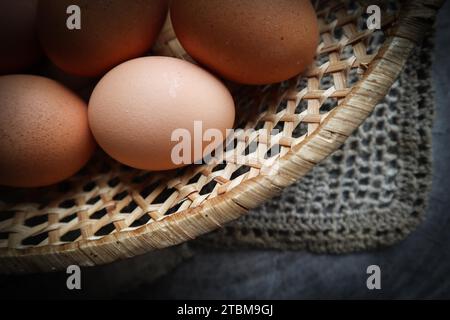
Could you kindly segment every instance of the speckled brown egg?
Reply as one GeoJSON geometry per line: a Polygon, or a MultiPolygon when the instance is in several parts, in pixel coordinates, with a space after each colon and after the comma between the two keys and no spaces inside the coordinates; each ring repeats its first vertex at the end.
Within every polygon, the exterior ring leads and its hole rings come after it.
{"type": "Polygon", "coordinates": [[[38,10],[38,22],[40,39],[45,52],[56,66],[69,73],[82,76],[99,76],[123,61],[143,55],[148,51],[155,40],[166,16],[167,10],[167,0],[136,0],[132,1],[114,0],[40,0],[38,10]],[[66,13],[68,7],[75,5],[80,8],[80,29],[68,29],[67,24],[67,19],[77,12],[66,13]]]}
{"type": "Polygon", "coordinates": [[[87,162],[96,147],[88,126],[86,104],[76,95],[55,81],[43,77],[27,75],[8,75],[0,77],[0,184],[9,186],[22,187],[32,187],[49,185],[60,181],[74,174],[87,162]]]}
{"type": "Polygon", "coordinates": [[[313,61],[319,37],[318,24],[315,12],[309,0],[214,0],[173,0],[170,9],[171,18],[176,35],[184,48],[194,59],[215,71],[225,78],[237,82],[247,84],[264,84],[282,81],[303,72],[313,61]]]}
{"type": "Polygon", "coordinates": [[[36,62],[41,55],[41,51],[37,35],[36,17],[37,15],[37,0],[16,0],[14,1],[0,1],[0,74],[14,73],[22,70],[30,66],[36,62]]]}
{"type": "Polygon", "coordinates": [[[144,57],[128,61],[114,68],[103,77],[94,89],[89,102],[89,123],[94,136],[99,145],[111,156],[120,162],[135,168],[150,170],[165,170],[174,168],[200,160],[207,147],[215,148],[220,145],[223,139],[208,141],[202,138],[209,128],[218,132],[222,138],[226,138],[226,129],[232,129],[235,113],[234,102],[230,93],[218,79],[203,69],[193,64],[179,59],[167,57],[144,57]],[[179,162],[171,156],[183,153],[187,161],[179,162]],[[183,152],[177,153],[176,146],[182,141],[186,142],[183,152]],[[200,153],[193,150],[197,143],[200,153]]]}

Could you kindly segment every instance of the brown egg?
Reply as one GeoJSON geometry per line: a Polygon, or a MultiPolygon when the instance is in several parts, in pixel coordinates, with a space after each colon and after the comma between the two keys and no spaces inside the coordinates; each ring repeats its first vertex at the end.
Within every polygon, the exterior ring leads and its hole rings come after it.
{"type": "Polygon", "coordinates": [[[241,83],[250,84],[264,84],[278,82],[289,78],[304,71],[313,60],[318,42],[319,37],[318,24],[315,12],[309,0],[220,0],[216,1],[204,0],[173,0],[170,9],[171,18],[176,35],[184,48],[194,59],[215,71],[225,78],[241,83]]]}
{"type": "Polygon", "coordinates": [[[38,60],[41,55],[41,52],[37,35],[36,21],[37,7],[37,0],[17,0],[13,1],[0,1],[0,43],[1,48],[0,53],[0,74],[14,73],[22,70],[30,66],[38,60]]]}
{"type": "Polygon", "coordinates": [[[166,16],[167,8],[167,0],[137,0],[133,1],[113,0],[40,0],[38,10],[39,35],[43,48],[48,56],[56,66],[69,73],[82,76],[96,76],[104,73],[116,65],[126,60],[143,55],[149,50],[156,38],[166,16]],[[75,26],[76,11],[71,11],[67,14],[67,8],[72,5],[80,7],[80,29],[68,29],[67,21],[71,27],[75,26]]]}
{"type": "Polygon", "coordinates": [[[87,162],[96,147],[88,126],[86,105],[79,97],[55,81],[43,77],[27,75],[0,76],[0,184],[9,186],[24,187],[44,186],[58,182],[74,174],[87,162]]]}
{"type": "Polygon", "coordinates": [[[219,132],[222,138],[226,138],[226,129],[232,128],[235,114],[233,99],[224,85],[216,78],[198,66],[179,59],[167,57],[144,57],[128,61],[114,68],[103,77],[94,89],[89,102],[89,121],[91,129],[97,142],[110,156],[123,163],[136,168],[150,170],[165,170],[175,168],[201,159],[206,146],[214,147],[219,146],[223,139],[207,142],[202,135],[210,129],[219,132]],[[185,153],[187,161],[178,162],[173,156],[175,148],[183,140],[186,144],[185,153]],[[200,152],[192,150],[197,144],[200,152]],[[184,134],[172,136],[178,132],[184,134]]]}

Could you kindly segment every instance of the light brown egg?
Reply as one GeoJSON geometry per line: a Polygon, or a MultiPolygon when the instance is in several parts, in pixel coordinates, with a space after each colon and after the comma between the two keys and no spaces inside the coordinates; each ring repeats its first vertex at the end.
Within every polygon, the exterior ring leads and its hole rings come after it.
{"type": "Polygon", "coordinates": [[[131,1],[115,0],[40,0],[38,10],[38,22],[40,39],[44,50],[53,63],[64,71],[73,74],[83,76],[99,76],[123,61],[143,55],[150,49],[161,28],[167,13],[167,0],[135,0],[131,1]],[[77,12],[66,13],[68,7],[75,5],[80,8],[80,29],[68,29],[67,24],[67,19],[77,12]]]}
{"type": "Polygon", "coordinates": [[[88,127],[86,104],[76,95],[55,81],[43,77],[27,75],[0,76],[0,184],[9,186],[22,187],[32,187],[49,185],[60,181],[76,173],[89,159],[95,147],[95,143],[88,127]]]}
{"type": "Polygon", "coordinates": [[[215,0],[172,0],[170,8],[170,13],[173,26],[178,39],[186,51],[196,60],[227,79],[240,83],[249,84],[264,84],[282,81],[301,73],[312,63],[318,44],[319,35],[317,18],[314,10],[309,0],[215,0]]]}
{"type": "Polygon", "coordinates": [[[36,17],[37,15],[37,0],[16,0],[12,1],[0,1],[0,74],[16,73],[30,66],[36,62],[41,55],[41,51],[37,35],[36,17]]]}
{"type": "MultiPolygon", "coordinates": [[[[100,146],[111,156],[120,162],[135,168],[150,170],[168,170],[201,159],[204,149],[199,153],[191,152],[187,162],[179,163],[172,158],[172,152],[180,140],[172,141],[172,134],[178,129],[189,134],[184,140],[192,147],[197,143],[194,136],[195,121],[201,121],[201,135],[209,129],[218,129],[224,138],[228,128],[232,128],[235,114],[233,99],[224,85],[216,78],[206,71],[195,65],[179,59],[166,57],[145,57],[128,61],[114,68],[103,77],[94,89],[89,102],[89,123],[94,136],[100,146]]],[[[221,141],[204,143],[201,136],[200,147],[220,145],[221,141]]]]}

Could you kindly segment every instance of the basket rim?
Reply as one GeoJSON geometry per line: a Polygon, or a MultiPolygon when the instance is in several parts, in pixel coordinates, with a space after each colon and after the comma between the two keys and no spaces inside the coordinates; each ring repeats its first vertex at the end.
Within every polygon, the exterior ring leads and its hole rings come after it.
{"type": "Polygon", "coordinates": [[[20,249],[12,248],[0,248],[0,273],[18,273],[55,270],[64,268],[71,264],[90,266],[111,262],[118,259],[130,257],[181,243],[213,230],[235,219],[274,196],[306,174],[313,166],[327,157],[342,144],[345,140],[364,120],[371,112],[376,105],[385,95],[400,73],[414,47],[418,44],[433,20],[444,0],[415,0],[403,5],[397,24],[390,29],[390,33],[361,79],[352,87],[350,92],[311,135],[294,147],[279,160],[279,169],[276,175],[260,175],[245,181],[228,192],[207,200],[201,205],[168,215],[132,231],[116,232],[95,240],[81,240],[72,243],[32,247],[20,249]],[[346,116],[352,112],[352,122],[346,116]]]}

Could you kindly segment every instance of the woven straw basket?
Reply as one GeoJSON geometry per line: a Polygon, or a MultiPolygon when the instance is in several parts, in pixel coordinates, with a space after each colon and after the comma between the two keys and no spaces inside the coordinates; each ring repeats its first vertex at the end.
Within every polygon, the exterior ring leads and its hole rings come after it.
{"type": "MultiPolygon", "coordinates": [[[[316,3],[315,8],[320,22],[321,42],[317,50],[316,62],[305,74],[280,84],[258,87],[233,87],[237,108],[237,128],[254,129],[248,136],[243,130],[233,138],[233,155],[240,154],[246,161],[237,161],[235,156],[226,156],[225,164],[195,165],[175,171],[154,173],[137,170],[121,165],[103,154],[99,154],[76,176],[58,185],[46,188],[22,190],[1,188],[0,207],[0,273],[36,272],[62,269],[72,264],[92,266],[178,244],[220,227],[277,194],[304,175],[316,164],[336,150],[370,113],[374,107],[384,96],[400,72],[411,51],[431,24],[442,1],[436,0],[419,0],[415,1],[377,3],[382,9],[382,30],[368,30],[366,24],[366,4],[354,1],[328,1],[316,3]],[[278,151],[261,157],[261,153],[275,147],[278,151]],[[260,132],[275,132],[278,128],[278,134],[268,135],[260,132]],[[257,147],[248,151],[250,142],[257,147]],[[351,82],[355,75],[360,80],[351,82]]],[[[174,36],[167,23],[155,48],[156,53],[189,59],[174,36]]]]}

